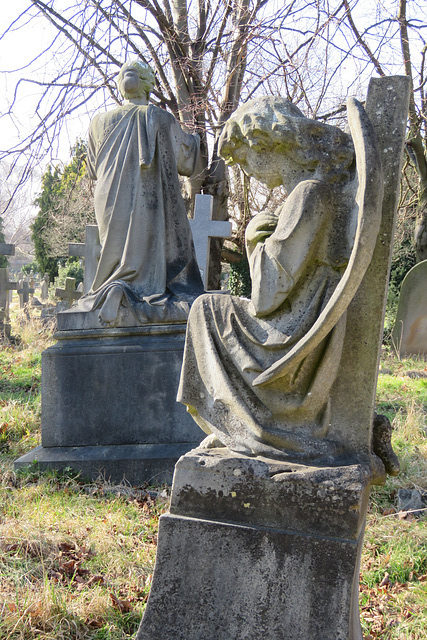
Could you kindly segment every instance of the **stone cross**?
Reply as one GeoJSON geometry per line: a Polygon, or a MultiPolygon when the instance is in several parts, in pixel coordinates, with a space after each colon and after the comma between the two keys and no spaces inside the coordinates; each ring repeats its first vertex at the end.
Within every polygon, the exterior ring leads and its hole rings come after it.
{"type": "MultiPolygon", "coordinates": [[[[9,268],[0,268],[0,334],[10,335],[9,305],[9,292],[17,289],[17,282],[13,282],[9,281],[9,268]]],[[[5,254],[9,256],[14,254],[5,254]]]]}
{"type": "Polygon", "coordinates": [[[29,286],[29,282],[25,280],[24,279],[21,286],[19,287],[17,291],[19,295],[20,299],[20,308],[24,308],[26,304],[30,303],[29,302],[29,295],[34,293],[34,288],[29,286]]]}
{"type": "Polygon", "coordinates": [[[71,278],[67,277],[65,283],[65,289],[57,288],[55,290],[55,295],[65,302],[70,306],[74,300],[78,300],[83,294],[75,289],[75,285],[76,281],[75,278],[71,278]]]}
{"type": "MultiPolygon", "coordinates": [[[[11,256],[15,255],[15,245],[13,244],[4,243],[0,243],[0,255],[7,256],[11,256]]],[[[0,309],[4,308],[3,307],[2,303],[0,301],[0,309]]],[[[8,298],[8,302],[11,302],[11,298],[8,298]]]]}
{"type": "Polygon", "coordinates": [[[206,290],[208,283],[208,278],[210,247],[210,239],[213,237],[230,238],[232,229],[230,221],[222,221],[212,220],[213,204],[213,197],[209,195],[205,195],[197,194],[196,199],[194,217],[190,222],[196,254],[196,257],[204,285],[206,290]]]}
{"type": "MultiPolygon", "coordinates": [[[[197,194],[196,198],[194,218],[189,221],[192,232],[197,261],[205,288],[207,288],[210,246],[210,238],[215,237],[231,238],[231,223],[227,221],[220,221],[212,220],[213,202],[213,196],[197,194]]],[[[84,294],[88,293],[94,280],[101,249],[97,225],[86,225],[86,234],[85,243],[69,243],[69,255],[84,258],[84,283],[83,290],[84,294]]]]}
{"type": "Polygon", "coordinates": [[[95,277],[98,261],[100,256],[101,246],[99,242],[98,225],[86,225],[85,243],[73,243],[69,244],[69,256],[84,257],[84,278],[83,291],[85,294],[89,292],[95,277]]]}

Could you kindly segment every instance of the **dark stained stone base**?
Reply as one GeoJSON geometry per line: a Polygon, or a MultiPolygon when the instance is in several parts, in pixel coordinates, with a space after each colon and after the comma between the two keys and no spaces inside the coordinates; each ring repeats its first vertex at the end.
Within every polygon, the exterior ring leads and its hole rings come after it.
{"type": "Polygon", "coordinates": [[[362,640],[358,604],[359,566],[370,480],[370,467],[357,464],[342,467],[320,468],[249,458],[218,449],[207,451],[196,449],[180,459],[176,466],[172,494],[171,513],[161,517],[156,565],[149,601],[136,640],[337,640],[362,640]]]}
{"type": "Polygon", "coordinates": [[[176,460],[199,443],[204,435],[183,406],[176,402],[185,336],[185,324],[177,325],[154,325],[108,329],[61,331],[56,334],[58,342],[42,353],[42,447],[19,459],[15,464],[17,469],[37,458],[39,464],[59,469],[70,467],[92,478],[100,471],[113,482],[119,482],[124,478],[134,484],[157,481],[170,482],[176,460]]]}
{"type": "Polygon", "coordinates": [[[15,461],[15,469],[19,470],[35,465],[40,469],[54,469],[60,471],[70,468],[75,471],[80,473],[82,478],[93,480],[101,477],[107,481],[119,483],[125,480],[135,486],[145,483],[150,485],[171,484],[175,465],[178,458],[198,444],[182,444],[176,443],[172,445],[124,445],[65,447],[44,447],[40,446],[15,461]]]}

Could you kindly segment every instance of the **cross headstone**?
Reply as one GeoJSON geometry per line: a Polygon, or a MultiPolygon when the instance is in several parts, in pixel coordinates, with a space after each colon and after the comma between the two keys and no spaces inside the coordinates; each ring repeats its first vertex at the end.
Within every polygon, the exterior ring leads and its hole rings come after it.
{"type": "Polygon", "coordinates": [[[75,289],[75,285],[76,281],[75,278],[71,278],[67,277],[65,283],[65,289],[57,288],[55,290],[55,296],[61,299],[62,302],[69,308],[74,300],[78,300],[83,294],[75,289]]]}
{"type": "Polygon", "coordinates": [[[196,197],[194,218],[189,221],[192,232],[197,261],[205,288],[207,290],[208,280],[210,245],[210,239],[213,237],[230,238],[232,229],[230,221],[222,221],[212,220],[213,206],[213,197],[209,195],[204,195],[198,194],[196,197]]]}
{"type": "Polygon", "coordinates": [[[20,309],[24,308],[29,302],[30,294],[34,294],[34,288],[30,286],[28,280],[24,280],[19,282],[17,291],[19,295],[20,299],[20,309]]]}
{"type": "MultiPolygon", "coordinates": [[[[15,245],[13,244],[4,243],[0,243],[0,255],[7,256],[11,256],[15,255],[15,245]]],[[[12,302],[11,301],[11,293],[12,289],[10,289],[8,295],[7,293],[8,299],[8,303],[12,302]]],[[[0,303],[0,309],[4,308],[3,307],[0,303]]],[[[7,278],[8,280],[8,275],[7,278]]]]}
{"type": "MultiPolygon", "coordinates": [[[[0,268],[0,333],[9,336],[10,332],[9,305],[9,292],[17,289],[17,283],[9,280],[9,268],[0,268]]],[[[14,254],[6,254],[10,256],[14,254]]]]}
{"type": "Polygon", "coordinates": [[[88,293],[94,280],[100,255],[101,247],[99,240],[98,225],[86,225],[85,243],[73,243],[69,244],[69,255],[84,258],[84,276],[83,293],[88,293]]]}
{"type": "MultiPolygon", "coordinates": [[[[229,238],[232,230],[231,223],[227,221],[220,221],[212,220],[213,204],[213,196],[197,194],[196,198],[194,218],[189,221],[192,232],[197,261],[202,277],[205,288],[207,287],[210,249],[210,239],[214,237],[229,238]]],[[[86,234],[85,243],[69,243],[69,255],[84,258],[84,280],[83,293],[88,293],[94,280],[101,249],[97,225],[86,225],[86,234]]]]}

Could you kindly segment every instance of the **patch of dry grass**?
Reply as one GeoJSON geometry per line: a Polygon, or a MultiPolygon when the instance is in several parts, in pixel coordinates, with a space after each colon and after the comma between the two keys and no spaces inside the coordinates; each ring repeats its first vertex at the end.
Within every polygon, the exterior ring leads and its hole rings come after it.
{"type": "Polygon", "coordinates": [[[11,472],[4,477],[0,491],[0,574],[2,578],[0,585],[0,638],[27,639],[36,637],[61,639],[94,638],[130,638],[137,629],[149,591],[156,552],[158,517],[168,506],[165,490],[160,497],[156,492],[122,486],[109,486],[102,481],[84,485],[75,477],[33,473],[16,476],[11,472]]]}
{"type": "MultiPolygon", "coordinates": [[[[137,629],[149,591],[154,564],[159,514],[167,509],[166,490],[107,485],[101,477],[97,483],[85,484],[73,475],[39,474],[36,469],[17,476],[12,469],[12,460],[37,444],[40,436],[40,352],[52,343],[52,333],[34,320],[21,326],[19,341],[4,345],[0,359],[0,514],[0,640],[28,640],[36,638],[56,640],[119,640],[131,638],[137,629]]],[[[424,359],[399,360],[385,352],[377,392],[378,410],[392,418],[394,447],[400,458],[402,473],[396,478],[389,478],[384,487],[375,488],[372,493],[362,560],[360,598],[362,624],[365,640],[424,640],[427,635],[427,518],[396,514],[396,496],[399,488],[427,489],[427,363],[424,359]]]]}

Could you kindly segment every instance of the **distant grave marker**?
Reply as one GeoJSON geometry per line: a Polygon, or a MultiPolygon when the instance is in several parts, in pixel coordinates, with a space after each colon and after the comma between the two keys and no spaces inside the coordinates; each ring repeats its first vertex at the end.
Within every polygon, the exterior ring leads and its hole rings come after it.
{"type": "MultiPolygon", "coordinates": [[[[10,336],[9,300],[9,292],[17,289],[17,282],[13,282],[9,280],[9,268],[1,268],[0,271],[0,334],[10,336]]],[[[14,254],[6,254],[10,256],[14,254]]]]}
{"type": "Polygon", "coordinates": [[[72,303],[77,300],[82,296],[82,293],[76,290],[75,286],[76,282],[75,278],[67,277],[65,283],[65,288],[56,288],[55,292],[55,296],[59,298],[65,304],[67,308],[71,307],[72,303]]]}
{"type": "Polygon", "coordinates": [[[30,294],[34,294],[34,288],[30,286],[29,282],[26,280],[24,280],[19,282],[17,291],[19,295],[20,301],[20,308],[23,309],[29,302],[30,298],[30,294]]]}
{"type": "Polygon", "coordinates": [[[232,230],[231,223],[227,221],[212,220],[213,206],[213,197],[209,195],[196,194],[194,218],[189,221],[192,232],[197,261],[201,274],[205,289],[207,289],[208,281],[209,260],[210,248],[210,241],[212,237],[226,238],[230,238],[232,230]]]}
{"type": "Polygon", "coordinates": [[[417,264],[408,272],[403,281],[401,288],[395,324],[392,335],[393,344],[394,348],[400,357],[411,355],[427,355],[427,259],[417,264]]]}
{"type": "Polygon", "coordinates": [[[84,278],[83,291],[85,294],[89,292],[93,283],[95,276],[100,255],[101,247],[99,240],[98,225],[86,225],[85,243],[73,243],[69,244],[69,255],[72,256],[84,258],[84,278]]]}

